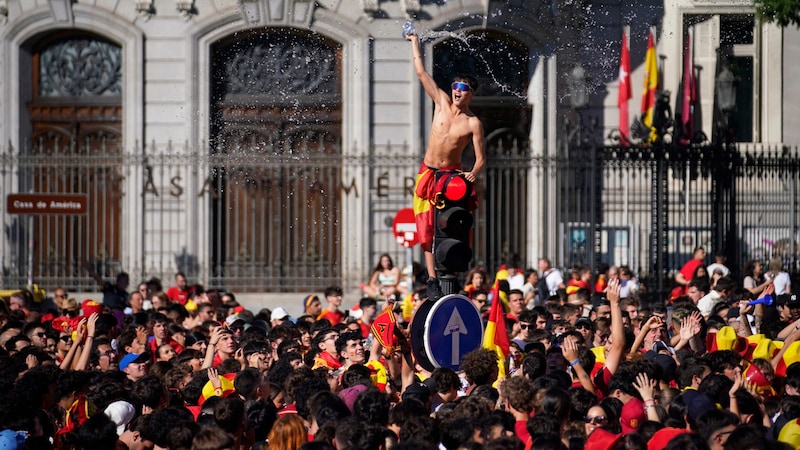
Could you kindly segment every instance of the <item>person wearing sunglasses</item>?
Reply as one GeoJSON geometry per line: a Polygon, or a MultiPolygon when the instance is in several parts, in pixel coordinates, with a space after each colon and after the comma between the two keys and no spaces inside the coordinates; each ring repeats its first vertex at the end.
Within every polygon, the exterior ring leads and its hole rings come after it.
{"type": "Polygon", "coordinates": [[[584,418],[586,435],[587,437],[598,428],[605,427],[608,423],[608,416],[604,409],[600,405],[596,405],[589,408],[585,417],[584,418]]]}
{"type": "Polygon", "coordinates": [[[29,323],[24,327],[24,331],[25,335],[30,339],[31,344],[41,349],[45,348],[47,344],[47,337],[45,329],[41,324],[37,323],[29,323]]]}
{"type": "Polygon", "coordinates": [[[462,154],[471,141],[474,147],[475,161],[471,171],[463,172],[463,178],[474,184],[485,163],[484,134],[480,119],[470,109],[470,103],[478,87],[477,79],[469,75],[455,76],[449,93],[439,88],[433,78],[425,69],[420,48],[419,37],[413,32],[406,35],[406,39],[412,43],[412,61],[417,75],[425,91],[435,105],[428,146],[418,175],[414,193],[414,213],[421,245],[424,251],[428,275],[428,290],[429,298],[438,299],[441,295],[441,289],[438,283],[432,250],[433,236],[433,212],[432,203],[434,199],[436,178],[436,171],[460,171],[462,162],[462,154]]]}

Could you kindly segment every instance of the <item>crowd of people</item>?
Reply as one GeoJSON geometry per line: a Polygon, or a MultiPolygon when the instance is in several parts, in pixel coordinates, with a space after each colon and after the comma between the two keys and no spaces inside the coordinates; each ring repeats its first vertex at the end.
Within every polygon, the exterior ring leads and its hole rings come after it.
{"type": "Polygon", "coordinates": [[[494,308],[504,320],[492,342],[509,342],[506,349],[475,348],[461,359],[458,372],[442,367],[429,372],[416,362],[408,344],[408,324],[428,294],[424,279],[416,289],[400,288],[397,268],[383,256],[359,301],[344,300],[342,288],[332,286],[320,294],[298,295],[303,314],[292,318],[283,307],[251,311],[236,303],[235,295],[188,285],[185,274],[176,274],[174,286],[164,289],[158,280],[142,283],[128,294],[128,275],[120,274],[114,284],[98,279],[104,301],[76,301],[63,287],[54,290],[50,309],[21,290],[0,304],[0,449],[189,449],[354,450],[391,449],[504,450],[576,448],[600,449],[775,449],[800,447],[800,303],[774,263],[748,262],[741,279],[734,279],[720,254],[708,268],[701,248],[676,277],[676,288],[664,303],[642,305],[638,294],[644,290],[629,267],[609,267],[595,274],[589,267],[575,267],[566,275],[543,257],[534,271],[503,266],[492,278],[483,268],[475,268],[465,277],[463,292],[488,321],[494,308]]]}

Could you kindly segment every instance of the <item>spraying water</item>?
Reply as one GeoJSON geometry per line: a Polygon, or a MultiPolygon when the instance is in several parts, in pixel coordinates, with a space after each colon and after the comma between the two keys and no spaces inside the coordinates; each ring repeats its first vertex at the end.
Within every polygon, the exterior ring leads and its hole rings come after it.
{"type": "Polygon", "coordinates": [[[462,32],[427,30],[416,31],[414,24],[409,20],[403,24],[402,30],[404,39],[408,34],[416,33],[421,43],[437,39],[447,38],[454,39],[460,42],[468,52],[480,61],[486,69],[486,73],[491,79],[494,84],[504,93],[510,94],[518,98],[527,100],[527,93],[516,90],[507,83],[502,82],[498,76],[492,68],[492,64],[488,61],[481,50],[475,46],[474,41],[480,41],[485,39],[483,36],[462,32]]]}

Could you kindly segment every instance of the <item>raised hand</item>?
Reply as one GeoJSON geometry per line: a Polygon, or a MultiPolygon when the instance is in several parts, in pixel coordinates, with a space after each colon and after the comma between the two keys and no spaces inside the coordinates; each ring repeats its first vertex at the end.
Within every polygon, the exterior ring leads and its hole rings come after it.
{"type": "Polygon", "coordinates": [[[619,280],[617,278],[609,280],[606,292],[606,296],[612,305],[618,304],[620,299],[620,290],[621,288],[619,280]]]}
{"type": "Polygon", "coordinates": [[[655,390],[656,380],[650,380],[649,377],[646,373],[640,373],[636,375],[636,379],[633,383],[633,387],[639,392],[642,399],[646,401],[647,400],[652,400],[654,391],[655,390]]]}

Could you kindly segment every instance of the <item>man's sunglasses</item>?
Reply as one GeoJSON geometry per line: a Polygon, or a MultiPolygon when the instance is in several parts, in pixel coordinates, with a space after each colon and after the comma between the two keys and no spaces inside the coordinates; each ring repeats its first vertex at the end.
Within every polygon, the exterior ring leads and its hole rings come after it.
{"type": "Polygon", "coordinates": [[[464,92],[466,92],[472,90],[471,86],[469,84],[461,82],[454,82],[452,85],[452,90],[458,90],[464,92]]]}

